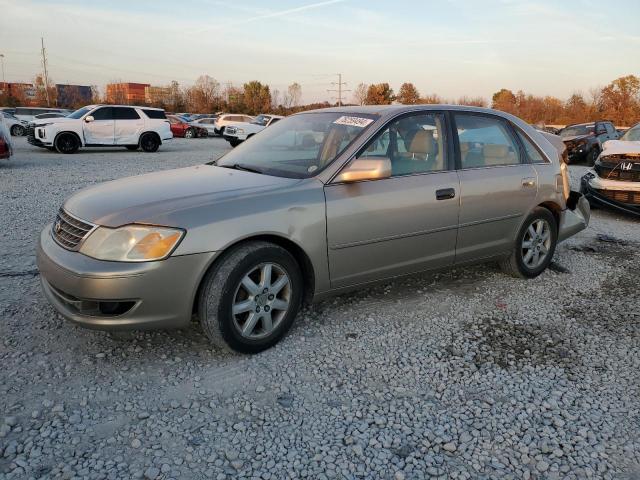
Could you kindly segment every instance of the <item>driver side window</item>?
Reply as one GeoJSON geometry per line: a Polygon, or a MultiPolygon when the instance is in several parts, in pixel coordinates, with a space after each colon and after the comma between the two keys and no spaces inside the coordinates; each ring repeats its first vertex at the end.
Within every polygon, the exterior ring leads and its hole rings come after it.
{"type": "Polygon", "coordinates": [[[390,123],[369,142],[358,158],[389,158],[392,166],[392,176],[398,176],[434,172],[446,170],[443,118],[441,114],[426,113],[428,114],[416,114],[403,117],[390,123]]]}
{"type": "Polygon", "coordinates": [[[95,111],[91,114],[94,118],[94,120],[113,120],[114,118],[112,113],[113,109],[110,107],[102,107],[95,111]]]}

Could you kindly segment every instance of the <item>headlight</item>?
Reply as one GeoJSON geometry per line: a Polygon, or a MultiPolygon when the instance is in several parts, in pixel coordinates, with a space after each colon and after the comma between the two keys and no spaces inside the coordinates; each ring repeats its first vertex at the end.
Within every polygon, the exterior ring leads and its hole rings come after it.
{"type": "Polygon", "coordinates": [[[245,133],[243,129],[239,128],[237,129],[236,130],[236,134],[243,134],[245,133]]]}
{"type": "Polygon", "coordinates": [[[129,262],[138,262],[160,260],[168,257],[184,235],[184,231],[172,228],[140,225],[130,225],[118,228],[99,227],[91,233],[82,245],[79,251],[90,257],[102,260],[129,262]]]}

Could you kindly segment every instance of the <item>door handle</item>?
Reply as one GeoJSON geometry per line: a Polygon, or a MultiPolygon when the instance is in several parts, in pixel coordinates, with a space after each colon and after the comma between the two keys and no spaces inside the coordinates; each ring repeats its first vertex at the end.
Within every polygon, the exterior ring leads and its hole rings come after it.
{"type": "Polygon", "coordinates": [[[526,188],[528,188],[535,187],[536,183],[536,182],[535,178],[530,177],[528,178],[523,178],[522,181],[522,186],[526,188]]]}
{"type": "Polygon", "coordinates": [[[445,189],[440,189],[436,191],[436,199],[439,200],[453,199],[455,196],[455,189],[453,188],[447,188],[445,189]]]}

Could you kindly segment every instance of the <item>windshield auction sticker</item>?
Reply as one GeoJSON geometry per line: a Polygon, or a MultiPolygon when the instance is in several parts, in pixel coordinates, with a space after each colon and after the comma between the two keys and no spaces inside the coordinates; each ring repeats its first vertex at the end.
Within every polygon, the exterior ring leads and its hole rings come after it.
{"type": "Polygon", "coordinates": [[[350,116],[342,116],[333,122],[334,124],[350,126],[362,128],[366,127],[374,121],[372,119],[360,117],[350,116]]]}

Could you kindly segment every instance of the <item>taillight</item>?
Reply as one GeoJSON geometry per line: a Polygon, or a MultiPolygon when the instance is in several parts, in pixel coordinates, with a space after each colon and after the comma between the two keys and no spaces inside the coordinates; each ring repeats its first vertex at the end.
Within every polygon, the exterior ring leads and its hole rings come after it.
{"type": "Polygon", "coordinates": [[[556,175],[556,190],[558,193],[562,192],[564,197],[565,201],[568,200],[570,193],[570,185],[568,169],[567,164],[561,161],[560,167],[561,173],[558,175],[556,175]]]}

